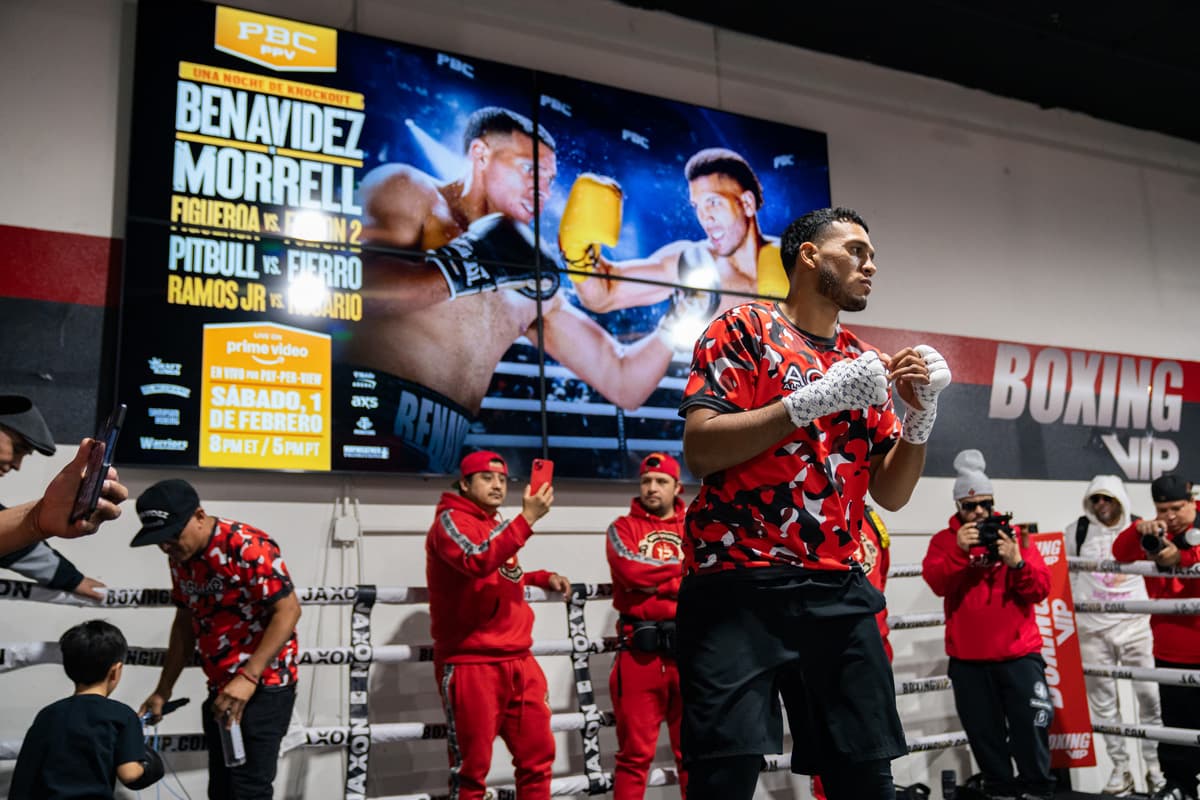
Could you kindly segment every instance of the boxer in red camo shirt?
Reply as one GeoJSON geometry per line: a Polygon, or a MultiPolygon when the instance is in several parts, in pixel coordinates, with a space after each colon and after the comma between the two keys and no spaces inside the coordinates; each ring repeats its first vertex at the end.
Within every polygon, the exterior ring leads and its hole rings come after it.
{"type": "Polygon", "coordinates": [[[793,737],[792,772],[821,775],[832,800],[890,800],[895,794],[889,761],[907,751],[895,703],[894,682],[874,617],[886,604],[855,558],[867,490],[881,507],[894,511],[906,504],[921,474],[939,395],[952,378],[943,358],[927,344],[883,356],[840,325],[840,313],[865,309],[877,268],[866,224],[854,210],[817,209],[788,225],[780,247],[790,284],[785,301],[739,305],[718,317],[696,343],[690,376],[679,411],[685,416],[684,455],[690,470],[704,481],[686,514],[685,577],[677,607],[677,644],[684,712],[680,735],[689,776],[689,800],[735,800],[753,797],[763,754],[781,752],[783,721],[778,699],[782,695],[793,737]],[[889,381],[908,406],[902,426],[893,410],[889,381]]]}
{"type": "MultiPolygon", "coordinates": [[[[1147,559],[1162,568],[1191,567],[1200,562],[1200,531],[1197,527],[1198,506],[1193,497],[1193,485],[1178,475],[1167,474],[1151,482],[1151,493],[1156,511],[1156,518],[1136,521],[1118,535],[1113,544],[1113,558],[1124,563],[1147,559]],[[1157,539],[1157,548],[1147,548],[1143,538],[1157,539]]],[[[1155,614],[1150,619],[1156,668],[1200,670],[1200,615],[1155,614]]],[[[1195,800],[1197,793],[1197,775],[1200,771],[1200,748],[1161,742],[1158,746],[1159,760],[1166,783],[1151,795],[1152,800],[1195,800]]],[[[1200,718],[1200,688],[1163,683],[1159,686],[1163,726],[1195,729],[1200,718]]],[[[1200,597],[1200,580],[1171,577],[1145,577],[1147,594],[1152,598],[1181,600],[1200,597]]]]}
{"type": "Polygon", "coordinates": [[[571,585],[565,577],[549,571],[524,573],[516,554],[533,533],[532,525],[550,510],[554,492],[549,482],[532,494],[526,487],[521,513],[506,523],[497,513],[507,494],[507,465],[496,452],[479,451],[466,455],[460,463],[459,493],[443,493],[426,540],[427,577],[436,674],[447,720],[447,740],[451,771],[449,784],[451,800],[483,798],[495,739],[499,734],[512,754],[518,800],[548,800],[552,768],[555,752],[546,678],[531,652],[534,613],[524,597],[525,581],[542,589],[569,594],[571,585]]]}
{"type": "Polygon", "coordinates": [[[679,732],[682,710],[678,672],[674,657],[674,622],[677,596],[682,576],[682,539],[685,507],[681,499],[680,466],[674,458],[662,453],[652,453],[640,463],[640,495],[631,502],[630,514],[617,519],[608,529],[606,549],[613,580],[613,604],[620,615],[617,627],[620,645],[610,676],[610,690],[616,719],[618,746],[614,776],[613,800],[640,800],[645,794],[649,768],[654,756],[660,727],[665,720],[679,775],[681,795],[686,797],[686,774],[682,767],[679,732]]]}

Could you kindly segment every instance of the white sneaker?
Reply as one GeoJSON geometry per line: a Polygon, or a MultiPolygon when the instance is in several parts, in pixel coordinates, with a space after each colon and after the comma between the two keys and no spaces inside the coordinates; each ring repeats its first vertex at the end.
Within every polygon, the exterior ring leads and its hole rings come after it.
{"type": "Polygon", "coordinates": [[[1151,794],[1162,788],[1165,784],[1165,778],[1160,769],[1155,768],[1150,770],[1146,774],[1146,779],[1147,793],[1151,794]]]}
{"type": "Polygon", "coordinates": [[[1129,771],[1126,765],[1118,765],[1114,767],[1107,783],[1102,790],[1102,793],[1106,795],[1123,795],[1132,791],[1134,787],[1134,781],[1132,773],[1129,771]]]}

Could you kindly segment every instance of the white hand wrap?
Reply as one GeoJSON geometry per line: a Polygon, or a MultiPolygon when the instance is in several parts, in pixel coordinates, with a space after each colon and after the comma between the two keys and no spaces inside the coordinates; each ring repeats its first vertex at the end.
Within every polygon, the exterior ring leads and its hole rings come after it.
{"type": "Polygon", "coordinates": [[[793,424],[799,428],[807,425],[816,419],[843,411],[862,409],[872,405],[879,405],[887,401],[887,382],[886,371],[876,352],[867,352],[857,358],[840,361],[832,365],[821,378],[783,397],[782,401],[793,424]]]}
{"type": "Polygon", "coordinates": [[[951,383],[951,372],[943,356],[928,345],[918,345],[915,350],[924,359],[929,375],[929,384],[914,384],[913,391],[917,399],[924,408],[919,410],[911,407],[907,409],[903,422],[901,437],[912,444],[925,444],[930,437],[936,417],[937,396],[951,383]]]}

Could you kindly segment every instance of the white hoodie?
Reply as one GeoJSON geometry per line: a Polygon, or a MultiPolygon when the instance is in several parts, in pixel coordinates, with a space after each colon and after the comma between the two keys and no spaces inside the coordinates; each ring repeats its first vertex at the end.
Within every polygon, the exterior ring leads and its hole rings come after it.
{"type": "MultiPolygon", "coordinates": [[[[1128,495],[1120,478],[1114,475],[1098,475],[1090,483],[1082,501],[1084,514],[1089,521],[1085,540],[1077,555],[1088,560],[1112,560],[1112,546],[1117,535],[1131,523],[1128,495]],[[1096,517],[1087,498],[1096,493],[1108,494],[1116,499],[1121,507],[1121,514],[1112,527],[1105,526],[1096,517]]],[[[1134,601],[1148,599],[1142,576],[1111,573],[1095,573],[1072,571],[1070,575],[1073,597],[1076,602],[1134,601]]],[[[1097,631],[1128,620],[1134,615],[1109,613],[1087,613],[1077,615],[1077,625],[1080,630],[1097,631]]],[[[1078,523],[1078,518],[1065,528],[1065,543],[1070,555],[1076,555],[1076,530],[1078,523]]]]}

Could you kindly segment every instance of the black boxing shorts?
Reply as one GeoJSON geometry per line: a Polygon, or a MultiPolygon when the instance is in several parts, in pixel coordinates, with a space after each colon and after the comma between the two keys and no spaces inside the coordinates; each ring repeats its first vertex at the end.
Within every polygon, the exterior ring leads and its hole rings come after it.
{"type": "Polygon", "coordinates": [[[332,431],[334,450],[333,469],[353,470],[404,471],[446,474],[456,473],[467,435],[474,419],[465,408],[435,391],[380,370],[339,363],[334,365],[332,431]]]}
{"type": "Polygon", "coordinates": [[[781,568],[760,568],[684,578],[679,594],[677,613],[677,655],[684,709],[681,731],[684,764],[715,758],[782,752],[784,710],[787,714],[793,741],[791,769],[795,773],[815,775],[833,765],[850,765],[896,758],[908,752],[897,711],[893,676],[874,616],[883,606],[883,598],[861,571],[835,572],[781,568]]]}

